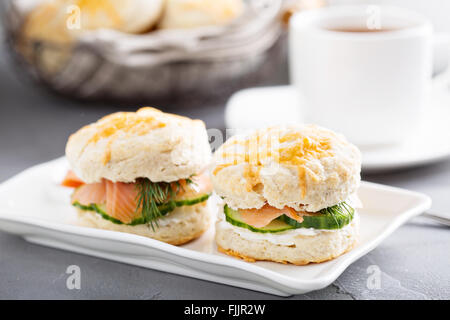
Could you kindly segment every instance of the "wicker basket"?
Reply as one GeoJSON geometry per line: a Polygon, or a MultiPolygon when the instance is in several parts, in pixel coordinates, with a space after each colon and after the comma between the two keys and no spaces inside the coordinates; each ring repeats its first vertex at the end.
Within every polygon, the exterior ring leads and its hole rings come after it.
{"type": "Polygon", "coordinates": [[[280,42],[283,28],[280,17],[283,5],[283,0],[260,1],[248,0],[245,14],[227,27],[211,27],[187,30],[159,30],[140,35],[126,34],[110,30],[98,30],[87,33],[78,39],[75,45],[69,48],[60,44],[39,42],[23,38],[21,28],[26,15],[14,0],[9,0],[5,11],[4,26],[11,49],[29,74],[52,89],[64,94],[83,99],[150,101],[188,95],[206,95],[223,94],[244,86],[256,85],[271,74],[283,58],[283,46],[280,42]]]}

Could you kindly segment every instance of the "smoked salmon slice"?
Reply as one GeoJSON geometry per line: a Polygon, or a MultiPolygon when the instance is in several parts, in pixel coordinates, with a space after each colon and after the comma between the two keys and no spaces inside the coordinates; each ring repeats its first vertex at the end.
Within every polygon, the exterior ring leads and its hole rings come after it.
{"type": "Polygon", "coordinates": [[[114,183],[110,181],[106,181],[106,211],[108,215],[126,224],[130,223],[141,216],[140,210],[136,210],[137,206],[137,195],[136,185],[133,183],[124,183],[118,182],[114,183]]]}
{"type": "Polygon", "coordinates": [[[105,182],[100,182],[102,183],[85,184],[77,188],[74,192],[72,196],[72,203],[77,202],[82,205],[87,206],[94,204],[101,204],[105,203],[106,199],[106,186],[105,182]]]}
{"type": "Polygon", "coordinates": [[[86,184],[76,189],[72,196],[72,203],[78,203],[82,205],[87,206],[94,204],[102,205],[106,205],[106,211],[108,215],[126,224],[130,223],[136,218],[140,217],[140,213],[136,213],[137,201],[136,203],[137,193],[134,182],[130,184],[124,183],[114,183],[104,179],[101,183],[86,184]]]}
{"type": "MultiPolygon", "coordinates": [[[[86,184],[71,171],[69,171],[62,184],[65,186],[76,188],[72,196],[72,203],[78,203],[85,206],[89,206],[93,204],[102,205],[106,205],[106,212],[109,216],[118,220],[125,224],[128,224],[141,217],[140,210],[136,210],[138,203],[138,192],[135,183],[130,183],[114,182],[104,179],[100,183],[86,184]]],[[[204,173],[192,178],[194,184],[188,184],[185,179],[179,180],[180,188],[174,183],[172,185],[173,191],[178,190],[177,199],[185,199],[212,192],[212,186],[207,174],[204,173]]]]}
{"type": "Polygon", "coordinates": [[[213,187],[210,179],[208,174],[207,173],[203,173],[193,177],[192,179],[194,183],[191,187],[195,189],[198,193],[211,193],[213,189],[213,187]]]}
{"type": "Polygon", "coordinates": [[[296,212],[293,208],[286,207],[282,209],[278,209],[267,204],[260,209],[252,209],[238,210],[244,222],[247,224],[257,228],[263,228],[282,215],[286,215],[300,223],[303,222],[302,214],[303,216],[307,212],[296,212]]]}
{"type": "MultiPolygon", "coordinates": [[[[194,197],[200,194],[208,194],[212,192],[212,185],[208,175],[205,173],[201,173],[203,174],[196,175],[191,178],[192,184],[187,183],[186,179],[182,179],[178,181],[181,187],[178,191],[177,195],[177,199],[186,199],[194,197]]],[[[176,185],[172,183],[172,188],[176,191],[176,185]]]]}
{"type": "Polygon", "coordinates": [[[84,183],[73,171],[69,170],[66,175],[64,179],[61,184],[63,186],[71,188],[77,188],[83,185],[84,183]]]}

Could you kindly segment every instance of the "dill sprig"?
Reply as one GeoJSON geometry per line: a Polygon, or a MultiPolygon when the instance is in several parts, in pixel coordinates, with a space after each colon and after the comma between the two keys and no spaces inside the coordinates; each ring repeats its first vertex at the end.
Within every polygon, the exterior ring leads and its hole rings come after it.
{"type": "MultiPolygon", "coordinates": [[[[155,183],[145,178],[141,178],[136,181],[137,195],[137,203],[136,212],[140,212],[142,217],[146,223],[150,224],[154,232],[155,226],[159,228],[157,220],[164,216],[159,208],[163,205],[173,203],[177,194],[183,189],[182,185],[178,181],[173,183],[161,182],[155,183]]],[[[186,179],[187,184],[193,183],[190,179],[186,179]]]]}
{"type": "Polygon", "coordinates": [[[321,210],[320,213],[325,214],[332,216],[338,228],[341,228],[341,224],[339,222],[340,220],[336,218],[339,216],[350,217],[349,221],[352,221],[354,217],[354,213],[355,211],[350,205],[345,202],[343,202],[334,206],[326,208],[321,210]]]}

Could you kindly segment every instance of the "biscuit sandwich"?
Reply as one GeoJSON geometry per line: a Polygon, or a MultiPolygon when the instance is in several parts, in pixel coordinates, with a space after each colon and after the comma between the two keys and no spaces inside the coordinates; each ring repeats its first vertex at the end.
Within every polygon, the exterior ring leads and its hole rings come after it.
{"type": "Polygon", "coordinates": [[[135,234],[178,245],[188,242],[198,237],[209,227],[210,216],[207,204],[212,188],[208,175],[205,169],[211,159],[211,152],[205,126],[202,121],[165,113],[153,108],[143,108],[135,112],[120,112],[109,115],[81,129],[69,138],[66,149],[66,153],[71,169],[63,182],[64,186],[75,188],[70,201],[78,210],[80,225],[135,234]]]}
{"type": "Polygon", "coordinates": [[[214,155],[211,177],[215,192],[223,199],[224,206],[219,215],[216,225],[216,241],[219,251],[250,261],[263,260],[300,265],[323,262],[335,258],[352,249],[358,241],[359,218],[355,209],[361,205],[356,195],[360,182],[361,156],[359,150],[342,136],[321,127],[310,125],[303,126],[280,126],[259,130],[246,135],[236,135],[224,143],[214,155]]]}

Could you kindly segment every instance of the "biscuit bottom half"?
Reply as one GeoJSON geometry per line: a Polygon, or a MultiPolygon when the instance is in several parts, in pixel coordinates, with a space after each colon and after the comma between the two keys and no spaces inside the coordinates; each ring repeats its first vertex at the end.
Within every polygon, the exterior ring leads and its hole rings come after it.
{"type": "Polygon", "coordinates": [[[358,242],[359,236],[359,219],[354,219],[349,225],[340,230],[326,231],[320,231],[315,235],[305,235],[293,234],[292,239],[293,244],[289,245],[276,244],[268,240],[258,239],[247,239],[241,235],[235,227],[224,227],[222,223],[217,223],[216,228],[216,241],[218,248],[221,252],[244,260],[249,262],[262,261],[270,261],[288,264],[301,265],[306,265],[312,263],[319,263],[334,259],[354,248],[358,242]]]}
{"type": "Polygon", "coordinates": [[[165,242],[174,245],[181,245],[191,241],[199,237],[209,228],[211,221],[209,207],[205,202],[192,206],[183,206],[177,208],[166,216],[158,220],[158,226],[153,230],[151,226],[147,224],[133,226],[116,224],[105,219],[95,212],[78,209],[78,224],[82,226],[120,232],[128,233],[146,237],[165,242]]]}

